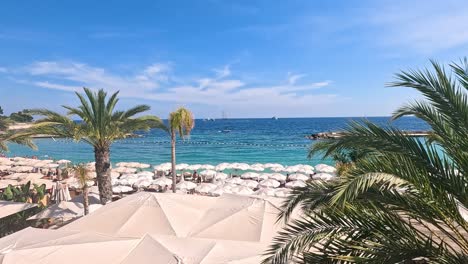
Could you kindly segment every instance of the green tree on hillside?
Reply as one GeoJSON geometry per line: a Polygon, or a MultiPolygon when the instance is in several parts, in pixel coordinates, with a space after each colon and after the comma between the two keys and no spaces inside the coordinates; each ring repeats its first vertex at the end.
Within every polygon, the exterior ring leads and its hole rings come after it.
{"type": "Polygon", "coordinates": [[[24,111],[15,112],[10,114],[10,117],[9,117],[12,121],[25,123],[26,122],[31,122],[33,121],[33,117],[28,112],[28,110],[22,110],[24,111]]]}

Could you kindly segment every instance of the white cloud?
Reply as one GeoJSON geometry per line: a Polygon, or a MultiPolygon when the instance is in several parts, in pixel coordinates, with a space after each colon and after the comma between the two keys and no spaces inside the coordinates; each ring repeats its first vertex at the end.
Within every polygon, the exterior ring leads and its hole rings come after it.
{"type": "Polygon", "coordinates": [[[134,96],[143,95],[160,87],[161,83],[167,82],[168,78],[169,66],[164,64],[154,64],[145,68],[135,75],[121,75],[109,72],[103,68],[93,67],[83,63],[69,62],[42,61],[34,63],[24,68],[25,72],[35,77],[49,78],[47,80],[43,80],[33,83],[38,86],[53,89],[70,90],[74,87],[80,87],[101,88],[112,91],[120,90],[122,96],[134,96]]]}
{"type": "Polygon", "coordinates": [[[217,78],[223,78],[227,77],[231,75],[230,67],[229,65],[225,65],[222,69],[214,69],[214,70],[217,74],[217,78]]]}
{"type": "Polygon", "coordinates": [[[378,8],[370,10],[369,21],[372,25],[379,29],[381,40],[385,45],[399,46],[413,49],[423,53],[430,53],[442,50],[468,45],[468,6],[464,0],[460,1],[456,0],[449,0],[445,1],[401,1],[397,3],[393,1],[378,7],[378,8]]]}
{"type": "Polygon", "coordinates": [[[292,85],[293,85],[300,79],[306,76],[305,74],[296,74],[288,73],[288,83],[292,85]]]}
{"type": "Polygon", "coordinates": [[[173,75],[170,68],[167,64],[153,64],[138,71],[132,75],[117,74],[103,68],[95,67],[82,63],[68,62],[42,61],[34,63],[23,68],[25,75],[22,79],[26,79],[28,83],[38,87],[68,91],[74,91],[79,90],[83,87],[96,88],[103,88],[109,91],[120,90],[121,97],[138,98],[159,101],[172,102],[178,104],[200,104],[221,107],[241,108],[244,110],[257,107],[261,107],[275,111],[279,106],[291,108],[298,107],[307,107],[312,104],[321,105],[333,102],[339,97],[334,94],[312,94],[311,92],[329,85],[331,81],[311,82],[304,82],[304,74],[298,75],[288,74],[287,80],[276,84],[263,86],[251,85],[240,79],[232,78],[231,68],[227,66],[215,71],[214,75],[186,81],[184,83],[171,81],[184,79],[173,75]],[[297,83],[301,80],[301,84],[297,83]]]}

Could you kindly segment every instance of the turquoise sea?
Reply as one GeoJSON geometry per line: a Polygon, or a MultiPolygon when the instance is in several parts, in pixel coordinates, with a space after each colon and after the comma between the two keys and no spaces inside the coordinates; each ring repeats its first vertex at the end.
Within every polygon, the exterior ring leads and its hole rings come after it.
{"type": "MultiPolygon", "coordinates": [[[[213,121],[197,120],[190,139],[179,140],[177,146],[177,163],[210,164],[214,165],[224,162],[266,163],[271,162],[289,165],[305,163],[314,165],[320,163],[332,164],[332,160],[323,160],[318,156],[310,160],[306,158],[308,149],[315,142],[305,138],[306,135],[314,133],[341,130],[349,120],[358,120],[362,118],[281,118],[277,119],[221,119],[213,121]]],[[[111,158],[113,163],[124,161],[135,161],[147,163],[154,165],[170,161],[170,149],[169,136],[160,130],[153,130],[147,133],[141,133],[142,137],[120,140],[114,143],[111,150],[111,158]]],[[[8,156],[30,156],[35,155],[40,158],[67,159],[76,162],[85,162],[92,161],[94,157],[92,148],[87,144],[66,139],[35,139],[38,148],[37,152],[25,147],[11,144],[8,156]]],[[[406,130],[428,130],[429,128],[424,122],[414,117],[406,117],[391,123],[396,127],[406,130]]],[[[382,125],[389,125],[390,117],[371,117],[366,119],[382,125]]]]}

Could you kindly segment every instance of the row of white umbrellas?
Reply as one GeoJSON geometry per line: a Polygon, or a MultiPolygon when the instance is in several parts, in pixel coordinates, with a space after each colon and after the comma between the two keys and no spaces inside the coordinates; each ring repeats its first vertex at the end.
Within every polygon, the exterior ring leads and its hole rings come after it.
{"type": "MultiPolygon", "coordinates": [[[[299,164],[290,166],[284,166],[280,164],[276,163],[268,163],[264,164],[256,163],[250,165],[246,163],[221,163],[215,166],[208,164],[196,164],[190,165],[185,163],[181,163],[176,165],[176,170],[190,170],[195,171],[202,170],[206,170],[223,171],[228,169],[233,170],[241,170],[245,171],[249,170],[254,171],[259,171],[270,170],[274,172],[300,173],[307,174],[314,174],[315,172],[332,173],[336,173],[336,169],[332,166],[324,164],[319,164],[314,167],[310,165],[303,164],[299,164]]],[[[158,171],[168,171],[172,169],[171,163],[163,163],[158,165],[154,166],[154,169],[158,171]]]]}

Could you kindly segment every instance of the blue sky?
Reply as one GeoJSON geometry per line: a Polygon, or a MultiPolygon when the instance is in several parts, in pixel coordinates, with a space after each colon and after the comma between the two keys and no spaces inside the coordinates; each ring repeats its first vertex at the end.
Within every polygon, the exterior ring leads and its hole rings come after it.
{"type": "Polygon", "coordinates": [[[120,108],[142,103],[152,106],[151,112],[164,118],[178,106],[190,107],[198,118],[210,117],[219,118],[224,110],[229,117],[266,117],[371,116],[388,115],[401,104],[418,97],[414,91],[402,88],[386,88],[385,83],[392,81],[393,75],[401,69],[426,67],[429,58],[448,63],[468,55],[468,6],[465,1],[367,1],[363,0],[333,1],[297,1],[257,0],[239,1],[222,0],[188,1],[4,1],[0,2],[0,104],[7,113],[25,108],[46,107],[61,112],[60,105],[77,105],[77,100],[73,92],[81,87],[102,88],[110,91],[121,90],[120,108]]]}

